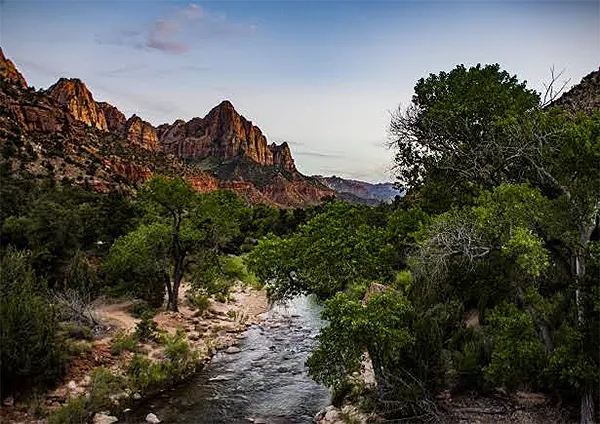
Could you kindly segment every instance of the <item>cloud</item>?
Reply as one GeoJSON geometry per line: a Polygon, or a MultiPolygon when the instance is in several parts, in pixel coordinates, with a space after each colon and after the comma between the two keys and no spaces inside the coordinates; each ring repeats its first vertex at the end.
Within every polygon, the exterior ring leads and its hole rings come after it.
{"type": "Polygon", "coordinates": [[[311,151],[300,150],[295,152],[295,155],[302,156],[306,156],[318,158],[337,159],[346,157],[344,155],[336,153],[327,153],[323,152],[311,151]]]}
{"type": "Polygon", "coordinates": [[[232,22],[224,15],[211,12],[196,4],[192,3],[185,7],[174,10],[166,16],[158,18],[153,22],[144,25],[140,28],[121,29],[109,34],[96,37],[97,43],[132,47],[138,49],[151,50],[174,54],[181,54],[187,52],[197,40],[208,40],[236,36],[247,36],[253,34],[257,29],[256,25],[232,22]]]}

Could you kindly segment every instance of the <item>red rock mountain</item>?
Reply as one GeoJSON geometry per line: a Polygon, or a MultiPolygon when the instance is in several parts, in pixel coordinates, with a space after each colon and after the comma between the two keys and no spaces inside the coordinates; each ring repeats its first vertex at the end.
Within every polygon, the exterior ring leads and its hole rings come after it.
{"type": "Polygon", "coordinates": [[[128,119],[119,109],[108,103],[95,101],[91,92],[81,80],[63,78],[44,92],[37,92],[27,89],[27,84],[11,62],[1,54],[0,60],[0,104],[6,107],[0,109],[0,143],[10,143],[9,151],[18,151],[9,158],[13,169],[21,169],[35,176],[51,175],[55,178],[90,184],[103,192],[115,188],[133,189],[155,173],[184,176],[198,191],[208,191],[220,188],[234,190],[251,203],[267,203],[283,207],[299,207],[319,203],[322,197],[332,195],[332,191],[313,178],[304,176],[297,171],[287,143],[269,145],[261,130],[238,113],[230,102],[225,101],[214,108],[203,118],[195,118],[187,122],[181,120],[155,128],[135,114],[128,119]]]}
{"type": "Polygon", "coordinates": [[[187,122],[179,120],[170,125],[164,124],[158,127],[158,135],[164,151],[185,159],[194,159],[199,160],[209,158],[228,159],[245,156],[259,164],[267,166],[275,165],[290,172],[295,171],[295,166],[287,143],[278,146],[273,143],[269,146],[265,137],[260,129],[238,113],[230,102],[226,100],[215,107],[203,118],[194,118],[187,122]]]}
{"type": "Polygon", "coordinates": [[[5,57],[1,47],[0,48],[0,77],[5,80],[18,85],[23,88],[27,88],[28,87],[27,83],[25,79],[16,68],[12,61],[5,57]]]}
{"type": "Polygon", "coordinates": [[[107,130],[107,125],[104,113],[94,100],[92,94],[81,80],[76,78],[69,79],[62,78],[48,89],[48,94],[66,107],[68,111],[75,119],[102,130],[107,130]]]}

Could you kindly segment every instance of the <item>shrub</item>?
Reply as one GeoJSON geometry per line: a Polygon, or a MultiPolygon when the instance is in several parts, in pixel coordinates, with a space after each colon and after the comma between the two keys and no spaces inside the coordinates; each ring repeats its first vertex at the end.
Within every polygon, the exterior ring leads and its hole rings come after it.
{"type": "Polygon", "coordinates": [[[205,294],[199,294],[195,295],[189,292],[185,294],[187,299],[190,307],[197,309],[202,313],[204,313],[210,307],[210,303],[209,296],[205,294]]]}
{"type": "Polygon", "coordinates": [[[20,387],[55,381],[58,376],[63,373],[66,359],[64,343],[58,337],[58,321],[56,312],[45,296],[46,292],[45,284],[36,277],[29,263],[29,257],[25,253],[10,249],[5,254],[0,264],[0,370],[2,376],[0,391],[10,391],[20,387]]]}
{"type": "Polygon", "coordinates": [[[151,314],[152,316],[156,314],[156,312],[149,304],[146,300],[139,299],[135,300],[129,309],[129,313],[134,317],[139,318],[145,313],[151,314]]]}
{"type": "Polygon", "coordinates": [[[69,322],[62,324],[62,329],[66,336],[73,339],[80,340],[86,340],[90,341],[93,340],[93,333],[91,329],[76,322],[69,322]]]}
{"type": "Polygon", "coordinates": [[[156,332],[158,328],[157,322],[153,320],[153,314],[146,312],[142,314],[140,322],[136,325],[135,336],[138,340],[143,342],[153,340],[156,338],[156,332]]]}
{"type": "Polygon", "coordinates": [[[129,335],[123,332],[118,332],[115,336],[111,345],[111,354],[116,356],[122,354],[120,353],[124,351],[137,352],[137,341],[133,335],[129,335]]]}
{"type": "Polygon", "coordinates": [[[79,397],[73,398],[67,403],[48,417],[48,424],[62,424],[66,423],[73,424],[87,424],[92,415],[87,410],[88,400],[83,396],[79,397]]]}
{"type": "Polygon", "coordinates": [[[519,310],[512,304],[504,303],[495,308],[487,318],[488,324],[487,328],[492,338],[492,351],[490,364],[484,370],[484,375],[487,381],[494,385],[504,385],[510,389],[514,389],[525,385],[536,384],[539,378],[540,370],[544,368],[546,359],[544,347],[538,337],[532,318],[527,312],[519,310]]]}

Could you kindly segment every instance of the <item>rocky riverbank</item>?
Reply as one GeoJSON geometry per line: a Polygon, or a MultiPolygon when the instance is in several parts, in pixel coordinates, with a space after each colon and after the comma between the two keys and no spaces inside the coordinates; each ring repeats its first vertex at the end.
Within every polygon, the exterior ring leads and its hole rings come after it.
{"type": "Polygon", "coordinates": [[[104,300],[94,307],[93,312],[104,328],[104,333],[83,346],[81,354],[72,361],[65,377],[57,387],[24,403],[6,398],[0,411],[0,421],[8,423],[33,423],[46,422],[45,416],[60,413],[61,408],[67,408],[83,399],[91,399],[90,392],[97,393],[95,373],[100,369],[107,375],[120,379],[126,376],[133,360],[142,361],[152,370],[159,370],[158,366],[174,360],[168,346],[187,346],[185,357],[177,357],[177,367],[163,369],[176,369],[181,375],[166,376],[162,385],[160,380],[146,392],[121,385],[122,390],[109,394],[110,409],[94,411],[93,419],[95,423],[116,422],[115,411],[126,411],[129,404],[141,402],[144,397],[154,395],[198,371],[219,350],[234,351],[241,332],[260,320],[260,315],[269,309],[265,292],[238,285],[234,286],[226,302],[211,301],[204,312],[192,307],[186,300],[187,287],[182,287],[179,312],[162,311],[152,318],[157,324],[155,331],[159,336],[151,340],[139,341],[133,346],[127,346],[122,349],[115,349],[116,343],[131,338],[140,320],[129,313],[133,302],[104,300]]]}

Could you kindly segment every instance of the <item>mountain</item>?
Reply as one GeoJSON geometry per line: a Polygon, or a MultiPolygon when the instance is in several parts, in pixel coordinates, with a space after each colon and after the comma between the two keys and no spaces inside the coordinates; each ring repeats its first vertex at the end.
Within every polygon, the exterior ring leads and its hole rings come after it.
{"type": "Polygon", "coordinates": [[[393,183],[380,183],[374,184],[361,181],[340,178],[336,176],[328,177],[317,175],[316,178],[323,184],[336,192],[341,199],[351,202],[372,205],[376,205],[382,202],[388,203],[394,200],[396,196],[403,196],[405,191],[396,189],[393,183]]]}
{"type": "Polygon", "coordinates": [[[594,71],[584,77],[581,82],[575,85],[569,90],[561,95],[558,99],[553,102],[550,106],[558,106],[566,109],[572,112],[576,113],[581,111],[587,114],[600,110],[600,70],[594,71]]]}
{"type": "Polygon", "coordinates": [[[97,102],[82,80],[62,78],[47,90],[37,92],[27,87],[27,82],[0,49],[0,105],[0,139],[4,160],[9,161],[12,169],[17,169],[34,176],[53,176],[56,180],[66,179],[91,186],[100,191],[115,189],[132,190],[156,173],[173,176],[179,175],[189,180],[197,190],[206,191],[220,188],[234,190],[251,203],[265,203],[283,207],[302,207],[319,203],[322,197],[333,195],[333,191],[315,179],[298,173],[288,144],[269,144],[259,128],[239,114],[229,101],[224,101],[211,110],[204,118],[194,118],[187,122],[181,120],[155,127],[135,114],[128,118],[116,107],[106,102],[97,102]]]}

